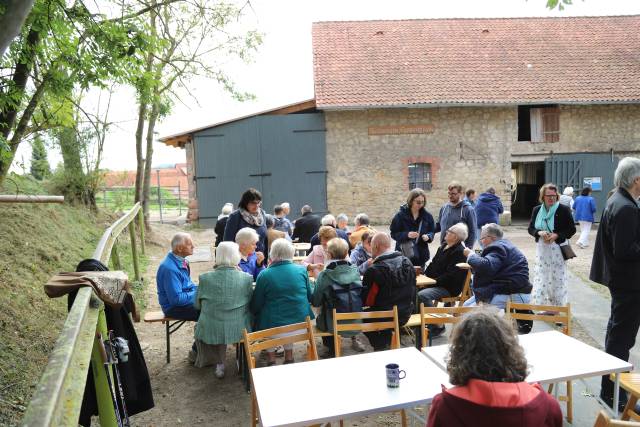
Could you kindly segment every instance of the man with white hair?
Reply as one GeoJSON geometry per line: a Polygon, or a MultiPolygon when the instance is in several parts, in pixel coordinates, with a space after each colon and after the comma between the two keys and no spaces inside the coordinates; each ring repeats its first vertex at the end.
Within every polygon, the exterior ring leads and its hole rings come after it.
{"type": "MultiPolygon", "coordinates": [[[[627,362],[630,349],[634,346],[640,323],[640,209],[637,200],[640,195],[640,158],[626,157],[620,161],[614,175],[614,184],[618,187],[607,201],[597,233],[590,274],[590,279],[609,288],[611,296],[611,311],[607,326],[604,351],[627,362]]],[[[611,406],[613,406],[614,385],[608,375],[602,377],[600,397],[611,406]]],[[[621,389],[620,398],[621,409],[627,401],[626,393],[621,389]]]]}
{"type": "Polygon", "coordinates": [[[165,316],[177,319],[198,321],[199,312],[194,306],[195,299],[197,292],[197,286],[190,277],[190,268],[186,257],[193,254],[193,241],[189,234],[180,232],[175,234],[171,241],[171,250],[160,265],[156,273],[157,292],[160,305],[165,316]]]}
{"type": "MultiPolygon", "coordinates": [[[[336,219],[332,214],[328,214],[321,218],[321,226],[328,226],[333,227],[336,231],[337,237],[341,238],[347,242],[347,244],[350,244],[349,239],[347,233],[337,227],[336,219]]],[[[310,244],[312,248],[317,245],[321,244],[319,234],[315,233],[311,239],[310,244]]]]}
{"type": "MultiPolygon", "coordinates": [[[[362,299],[363,305],[369,307],[368,311],[379,311],[392,310],[393,306],[397,306],[400,325],[404,325],[410,317],[413,312],[416,293],[416,276],[414,267],[409,259],[393,249],[391,236],[387,233],[379,232],[374,235],[371,244],[372,255],[374,259],[373,264],[364,272],[362,299]]],[[[391,339],[391,331],[364,332],[375,351],[387,349],[390,345],[391,339]]]]}

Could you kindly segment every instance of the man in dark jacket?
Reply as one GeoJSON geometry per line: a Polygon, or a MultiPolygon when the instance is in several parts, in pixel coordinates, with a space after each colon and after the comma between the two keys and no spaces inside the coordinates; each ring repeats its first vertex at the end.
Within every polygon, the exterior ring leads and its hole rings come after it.
{"type": "Polygon", "coordinates": [[[486,224],[493,223],[499,224],[499,215],[505,211],[502,203],[500,197],[495,194],[495,190],[493,187],[489,187],[486,191],[479,196],[474,207],[476,215],[477,225],[478,228],[476,237],[479,238],[480,234],[480,228],[486,224]]]}
{"type": "Polygon", "coordinates": [[[480,256],[467,247],[463,252],[467,259],[467,263],[471,266],[474,273],[473,286],[474,295],[464,303],[465,306],[474,305],[478,302],[490,303],[501,309],[505,309],[507,300],[520,303],[529,303],[532,286],[529,280],[528,263],[523,253],[509,241],[503,238],[503,232],[500,226],[492,223],[482,227],[479,240],[484,248],[480,256]]]}
{"type": "MultiPolygon", "coordinates": [[[[415,270],[410,260],[400,253],[393,250],[391,236],[386,233],[376,233],[371,242],[372,254],[374,259],[373,263],[366,271],[363,278],[363,305],[368,306],[370,311],[379,311],[392,310],[393,306],[397,306],[400,325],[405,325],[413,311],[416,292],[416,279],[415,270]]],[[[388,349],[391,341],[391,331],[390,330],[369,332],[365,333],[375,351],[388,349]]]]}
{"type": "Polygon", "coordinates": [[[321,221],[320,217],[312,213],[312,208],[308,205],[304,205],[301,210],[302,216],[295,221],[294,225],[294,229],[292,237],[293,240],[300,243],[310,243],[311,239],[318,231],[321,225],[321,221]]]}
{"type": "MultiPolygon", "coordinates": [[[[615,172],[614,183],[618,187],[608,200],[598,229],[590,274],[590,279],[609,288],[612,300],[605,341],[605,352],[628,362],[629,351],[634,345],[640,325],[640,208],[636,201],[640,194],[640,159],[628,157],[621,160],[615,172]]],[[[602,376],[600,397],[612,407],[614,387],[608,376],[602,376]]],[[[627,399],[625,391],[621,391],[620,405],[624,406],[627,399]]]]}
{"type": "Polygon", "coordinates": [[[459,183],[453,182],[448,185],[448,194],[449,202],[441,207],[436,225],[435,233],[440,232],[440,242],[442,245],[445,241],[446,230],[457,223],[462,222],[466,224],[468,228],[468,236],[465,242],[465,246],[472,248],[476,239],[476,217],[473,206],[467,201],[463,200],[463,188],[459,183]]]}

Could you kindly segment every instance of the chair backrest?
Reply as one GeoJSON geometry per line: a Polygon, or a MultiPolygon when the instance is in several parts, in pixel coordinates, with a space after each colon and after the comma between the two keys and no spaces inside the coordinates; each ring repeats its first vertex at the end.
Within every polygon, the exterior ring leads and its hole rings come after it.
{"type": "Polygon", "coordinates": [[[466,307],[427,307],[421,302],[420,307],[421,335],[421,341],[422,347],[426,347],[428,344],[428,332],[427,325],[443,325],[448,323],[453,324],[460,321],[462,315],[476,308],[472,306],[466,307]]]}
{"type": "Polygon", "coordinates": [[[391,348],[395,349],[400,348],[400,343],[399,324],[397,306],[394,306],[392,310],[382,311],[339,313],[333,308],[333,318],[334,348],[336,357],[340,357],[340,332],[350,331],[365,332],[388,330],[392,330],[391,348]],[[371,319],[386,319],[380,321],[366,322],[362,321],[371,319]],[[358,322],[348,322],[350,321],[360,321],[358,322]]]}
{"type": "Polygon", "coordinates": [[[308,342],[308,347],[307,360],[318,360],[317,350],[310,317],[308,315],[304,322],[279,327],[248,333],[246,329],[243,331],[244,345],[247,362],[249,369],[256,368],[255,358],[252,353],[262,350],[296,342],[308,342]]]}
{"type": "Polygon", "coordinates": [[[507,300],[506,311],[506,316],[514,320],[524,320],[535,321],[533,320],[543,321],[549,323],[560,323],[563,325],[562,332],[567,335],[571,335],[571,329],[570,322],[571,318],[570,309],[570,304],[563,306],[543,305],[516,303],[507,300]],[[534,314],[537,312],[548,313],[546,314],[534,314]]]}
{"type": "Polygon", "coordinates": [[[611,419],[604,410],[600,410],[593,427],[640,427],[640,422],[627,421],[623,421],[615,419],[611,419]]]}

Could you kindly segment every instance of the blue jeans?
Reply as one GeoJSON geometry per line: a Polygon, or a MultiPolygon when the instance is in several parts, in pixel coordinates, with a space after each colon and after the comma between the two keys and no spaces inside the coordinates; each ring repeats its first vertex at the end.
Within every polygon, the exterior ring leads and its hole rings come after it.
{"type": "MultiPolygon", "coordinates": [[[[531,295],[522,293],[517,293],[508,295],[506,294],[498,294],[494,295],[489,304],[495,306],[499,309],[505,310],[506,304],[508,300],[518,303],[523,303],[527,304],[530,303],[531,295]]],[[[463,306],[472,306],[477,305],[476,302],[475,295],[464,302],[463,306]]]]}
{"type": "Polygon", "coordinates": [[[451,296],[449,292],[445,288],[441,287],[431,287],[433,288],[428,288],[421,290],[418,294],[419,301],[425,304],[426,307],[433,307],[433,301],[442,298],[451,296]]]}

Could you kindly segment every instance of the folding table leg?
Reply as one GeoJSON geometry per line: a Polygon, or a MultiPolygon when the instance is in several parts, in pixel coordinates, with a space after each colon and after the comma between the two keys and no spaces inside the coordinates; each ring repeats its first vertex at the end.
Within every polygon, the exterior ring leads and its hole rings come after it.
{"type": "Polygon", "coordinates": [[[166,363],[169,364],[170,362],[170,325],[168,320],[166,323],[165,321],[166,331],[166,363]]]}
{"type": "Polygon", "coordinates": [[[615,374],[614,396],[613,397],[613,409],[614,417],[618,419],[619,411],[618,413],[619,395],[620,376],[619,374],[615,374]]]}

